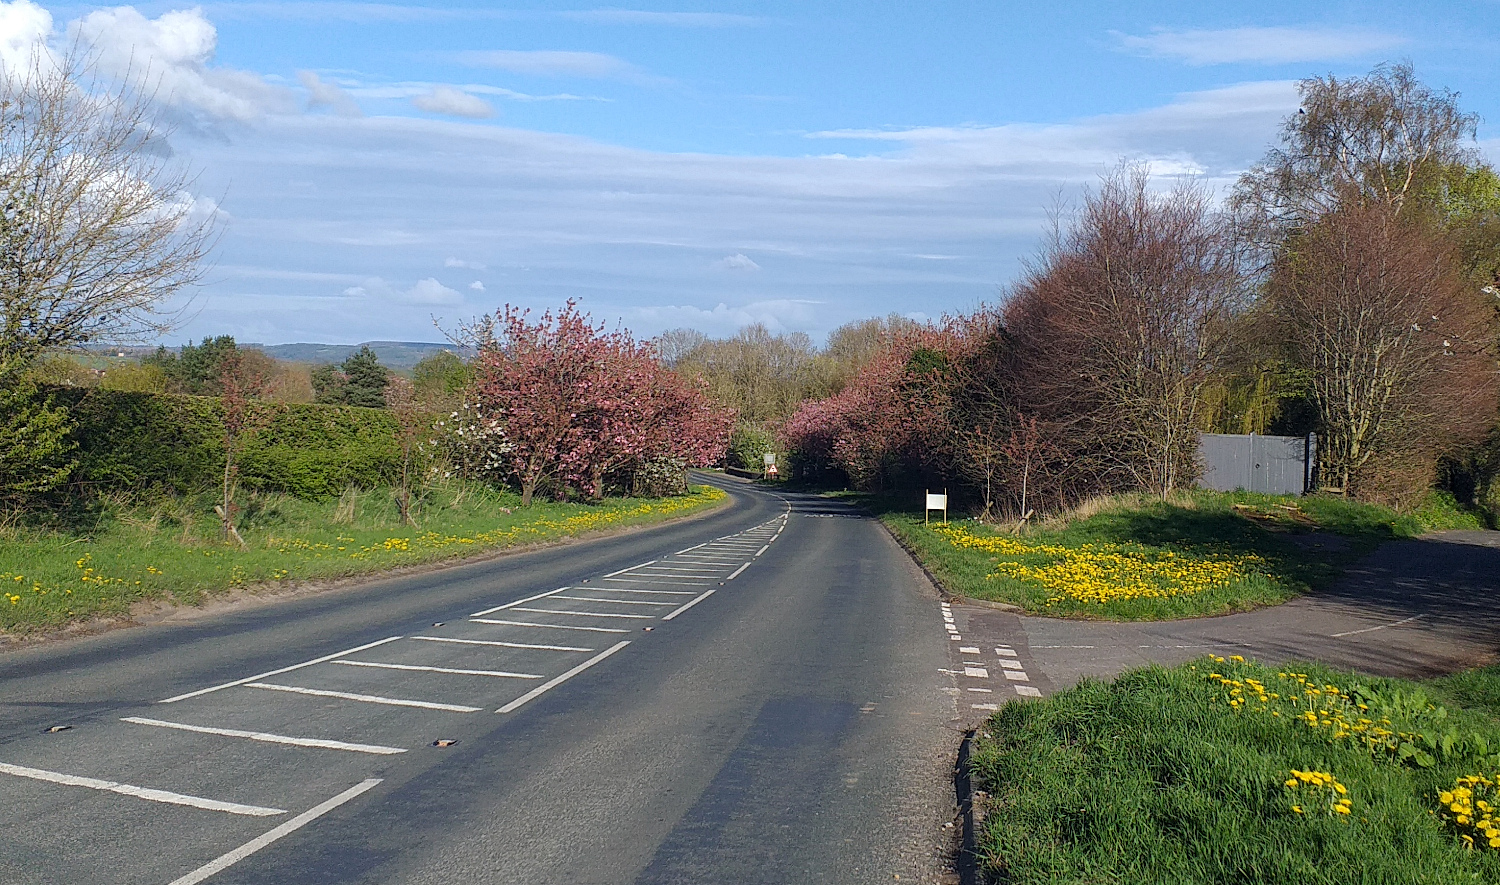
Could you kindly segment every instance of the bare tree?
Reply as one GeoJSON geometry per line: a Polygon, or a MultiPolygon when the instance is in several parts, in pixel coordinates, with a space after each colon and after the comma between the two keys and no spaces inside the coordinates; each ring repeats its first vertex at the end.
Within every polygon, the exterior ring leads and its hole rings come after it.
{"type": "Polygon", "coordinates": [[[1004,314],[1022,372],[1016,387],[1019,408],[1062,436],[1054,440],[1077,471],[1089,475],[1090,492],[1137,486],[1163,494],[1194,479],[1201,395],[1222,353],[1229,322],[1246,297],[1233,242],[1203,189],[1185,182],[1163,196],[1152,193],[1145,168],[1122,166],[1086,198],[1076,223],[1055,240],[1039,265],[1016,290],[1004,314]]]}
{"type": "Polygon", "coordinates": [[[166,331],[174,317],[162,306],[174,293],[199,281],[212,233],[211,219],[195,214],[189,179],[159,150],[164,136],[150,98],[126,87],[102,88],[76,56],[55,57],[43,50],[28,69],[0,71],[0,379],[30,363],[46,350],[71,347],[102,339],[128,340],[166,331]]]}
{"type": "Polygon", "coordinates": [[[239,474],[239,461],[246,439],[261,428],[271,417],[256,401],[264,392],[268,380],[264,372],[264,361],[246,358],[246,352],[233,350],[220,361],[219,378],[225,464],[222,479],[222,502],[214,508],[220,518],[223,537],[243,548],[247,545],[236,528],[235,519],[238,507],[234,500],[239,474]]]}
{"type": "Polygon", "coordinates": [[[413,383],[403,377],[392,375],[384,392],[386,405],[397,422],[397,440],[400,450],[400,460],[395,497],[399,516],[403,524],[415,528],[417,524],[412,514],[413,489],[422,470],[422,441],[432,433],[434,417],[422,408],[416,396],[413,383]]]}
{"type": "Polygon", "coordinates": [[[1427,489],[1436,455],[1457,443],[1475,441],[1495,420],[1494,310],[1466,283],[1447,240],[1421,222],[1400,218],[1393,207],[1377,201],[1352,201],[1293,238],[1271,276],[1265,312],[1294,362],[1312,370],[1312,390],[1322,434],[1319,450],[1321,484],[1327,491],[1367,494],[1383,463],[1399,462],[1412,476],[1387,477],[1413,489],[1427,489]]]}

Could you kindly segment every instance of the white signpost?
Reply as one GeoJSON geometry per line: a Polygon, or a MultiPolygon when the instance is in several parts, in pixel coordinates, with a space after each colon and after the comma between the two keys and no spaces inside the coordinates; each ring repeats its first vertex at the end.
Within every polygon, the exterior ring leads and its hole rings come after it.
{"type": "Polygon", "coordinates": [[[778,475],[778,470],[776,464],[776,454],[773,452],[768,452],[764,454],[764,477],[773,478],[778,475]]]}
{"type": "Polygon", "coordinates": [[[934,493],[927,491],[925,495],[924,524],[928,523],[931,510],[941,510],[943,514],[943,525],[947,524],[948,497],[945,489],[944,493],[934,493]]]}

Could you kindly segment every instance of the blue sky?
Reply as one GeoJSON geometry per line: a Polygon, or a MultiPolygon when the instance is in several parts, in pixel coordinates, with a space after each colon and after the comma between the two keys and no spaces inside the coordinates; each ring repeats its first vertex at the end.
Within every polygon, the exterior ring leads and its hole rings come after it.
{"type": "MultiPolygon", "coordinates": [[[[892,312],[931,317],[998,299],[1044,236],[1049,207],[1068,200],[1122,157],[1150,163],[1162,182],[1197,176],[1222,194],[1275,137],[1280,118],[1296,108],[1294,81],[1311,74],[1359,75],[1383,60],[1411,60],[1427,83],[1461,92],[1464,107],[1500,122],[1500,3],[1008,3],[988,2],[736,3],[621,6],[276,2],[41,7],[0,2],[0,57],[12,58],[28,35],[91,44],[106,74],[149,62],[167,113],[177,120],[176,157],[199,173],[194,196],[223,223],[212,271],[171,340],[229,332],[245,342],[439,340],[434,320],[447,327],[507,302],[543,308],[573,296],[595,315],[646,336],[680,325],[722,336],[748,321],[820,335],[851,319],[892,312]]],[[[1481,126],[1481,149],[1500,159],[1500,127],[1481,126]]]]}

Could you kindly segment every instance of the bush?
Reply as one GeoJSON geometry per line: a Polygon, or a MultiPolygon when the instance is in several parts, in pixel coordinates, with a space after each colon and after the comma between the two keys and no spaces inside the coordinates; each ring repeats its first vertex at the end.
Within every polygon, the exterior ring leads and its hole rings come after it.
{"type": "Polygon", "coordinates": [[[776,439],[770,431],[758,425],[740,422],[735,428],[730,437],[728,456],[730,465],[749,470],[759,471],[764,468],[764,454],[777,452],[776,439]]]}
{"type": "MultiPolygon", "coordinates": [[[[217,398],[131,392],[62,388],[55,391],[54,398],[71,412],[76,426],[77,464],[72,481],[94,492],[159,489],[187,495],[219,481],[223,467],[222,406],[217,398]]],[[[400,461],[395,418],[381,409],[259,402],[269,419],[246,443],[240,462],[241,482],[250,489],[288,493],[305,499],[335,495],[348,485],[373,486],[388,483],[400,461]]]]}

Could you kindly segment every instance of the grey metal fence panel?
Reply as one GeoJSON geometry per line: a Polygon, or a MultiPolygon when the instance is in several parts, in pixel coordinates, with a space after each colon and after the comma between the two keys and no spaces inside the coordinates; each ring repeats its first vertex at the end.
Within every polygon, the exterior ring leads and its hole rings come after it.
{"type": "Polygon", "coordinates": [[[1316,443],[1314,437],[1297,437],[1225,434],[1202,434],[1200,440],[1200,457],[1203,469],[1200,483],[1202,487],[1223,491],[1243,490],[1273,494],[1304,494],[1312,489],[1316,443]]]}

